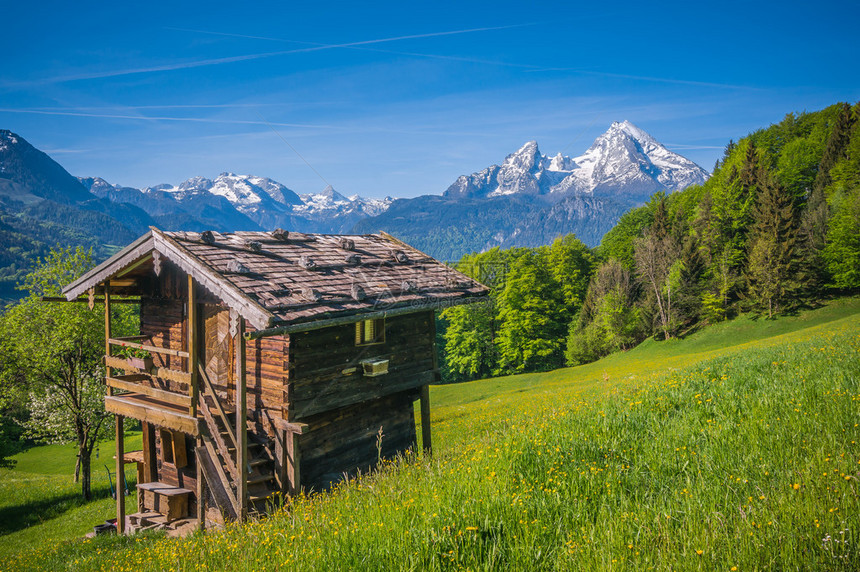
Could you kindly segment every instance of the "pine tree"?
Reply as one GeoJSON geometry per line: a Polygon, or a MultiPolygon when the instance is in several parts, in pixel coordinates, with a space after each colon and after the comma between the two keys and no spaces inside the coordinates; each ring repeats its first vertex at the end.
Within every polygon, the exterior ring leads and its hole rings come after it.
{"type": "Polygon", "coordinates": [[[850,104],[842,103],[835,123],[826,144],[813,186],[813,192],[819,192],[822,198],[824,189],[829,186],[832,180],[830,171],[839,160],[845,158],[848,145],[850,140],[852,127],[856,119],[850,104]]]}
{"type": "Polygon", "coordinates": [[[798,235],[798,221],[793,198],[769,176],[762,171],[759,176],[760,188],[757,201],[753,214],[755,222],[752,229],[747,274],[748,288],[747,293],[754,306],[762,310],[767,309],[769,317],[792,305],[800,287],[796,254],[798,235]]]}

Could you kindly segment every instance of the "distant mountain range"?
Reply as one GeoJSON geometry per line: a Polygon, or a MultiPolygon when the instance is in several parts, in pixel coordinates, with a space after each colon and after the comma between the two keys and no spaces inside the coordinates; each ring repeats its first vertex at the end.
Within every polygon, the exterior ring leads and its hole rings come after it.
{"type": "Polygon", "coordinates": [[[459,178],[441,195],[427,195],[411,199],[372,199],[342,195],[329,186],[319,193],[299,194],[280,183],[264,177],[223,173],[213,179],[195,177],[177,185],[165,184],[140,189],[113,184],[98,177],[77,178],[17,134],[0,129],[0,248],[0,298],[8,299],[9,289],[25,267],[19,257],[44,254],[49,246],[59,243],[94,247],[99,258],[144,233],[151,224],[165,230],[267,230],[279,227],[302,232],[367,233],[385,230],[440,259],[455,260],[467,252],[499,246],[534,246],[550,242],[558,235],[573,232],[588,245],[595,246],[623,212],[646,201],[656,191],[673,192],[705,181],[709,174],[693,162],[669,150],[628,121],[613,124],[582,155],[572,158],[558,154],[552,157],[541,154],[537,142],[531,140],[498,164],[459,178]]]}
{"type": "Polygon", "coordinates": [[[304,232],[347,233],[359,220],[382,213],[393,200],[389,197],[382,199],[365,199],[356,195],[348,198],[342,195],[329,186],[320,193],[299,195],[285,186],[271,179],[251,175],[245,176],[223,172],[213,180],[202,177],[194,177],[177,185],[163,184],[142,189],[112,185],[103,179],[95,177],[79,179],[82,185],[93,194],[115,203],[127,203],[139,207],[159,221],[159,226],[171,230],[264,230],[282,228],[304,232]]]}
{"type": "Polygon", "coordinates": [[[693,162],[667,149],[648,134],[631,123],[614,122],[581,156],[572,158],[558,154],[553,157],[541,154],[536,141],[529,141],[517,151],[507,156],[501,165],[493,165],[473,174],[461,176],[440,196],[432,195],[396,200],[383,214],[359,221],[354,230],[364,233],[382,229],[437,257],[454,260],[471,251],[480,251],[496,246],[536,246],[549,243],[557,236],[572,232],[589,246],[595,246],[626,210],[644,203],[656,191],[674,192],[705,181],[709,174],[693,162]]]}

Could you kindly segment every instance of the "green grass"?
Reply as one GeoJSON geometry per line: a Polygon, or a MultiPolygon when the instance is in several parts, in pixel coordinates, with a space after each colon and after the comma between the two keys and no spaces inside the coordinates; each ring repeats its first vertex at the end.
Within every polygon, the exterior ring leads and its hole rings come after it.
{"type": "MultiPolygon", "coordinates": [[[[74,483],[73,474],[77,448],[66,444],[38,446],[11,457],[17,462],[13,469],[0,469],[0,562],[19,553],[79,537],[92,530],[93,526],[116,516],[115,502],[110,496],[106,465],[115,470],[113,455],[114,441],[100,442],[98,458],[92,457],[92,483],[93,501],[87,502],[82,499],[80,484],[74,483]]],[[[140,432],[128,434],[125,439],[127,450],[139,449],[141,445],[140,432]]],[[[128,484],[133,487],[136,476],[134,465],[128,465],[126,469],[128,484]]],[[[130,494],[126,505],[136,511],[135,497],[130,494]]]]}
{"type": "Polygon", "coordinates": [[[292,570],[734,570],[860,570],[860,498],[860,299],[848,299],[777,321],[738,320],[701,331],[688,339],[666,343],[649,341],[634,350],[582,367],[433,388],[434,457],[405,457],[364,478],[343,483],[333,493],[294,500],[290,507],[266,520],[182,540],[147,538],[47,544],[0,562],[0,569],[159,570],[171,569],[292,570]]]}

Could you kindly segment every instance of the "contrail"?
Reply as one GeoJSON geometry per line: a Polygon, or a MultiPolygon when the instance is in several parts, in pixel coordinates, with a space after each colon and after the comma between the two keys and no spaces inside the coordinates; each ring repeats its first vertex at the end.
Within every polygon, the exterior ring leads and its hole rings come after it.
{"type": "Polygon", "coordinates": [[[758,90],[759,88],[748,86],[729,84],[716,83],[648,76],[643,76],[577,69],[579,68],[540,68],[527,71],[534,73],[547,72],[560,72],[567,71],[587,75],[627,79],[685,85],[733,89],[741,89],[758,90]]]}
{"type": "MultiPolygon", "coordinates": [[[[647,76],[642,76],[596,71],[591,71],[574,68],[548,68],[539,65],[515,63],[493,60],[485,60],[474,58],[413,52],[408,52],[361,47],[367,44],[376,43],[377,41],[360,42],[336,45],[261,36],[183,28],[166,28],[178,31],[220,36],[291,43],[313,46],[318,49],[345,48],[398,55],[457,61],[523,69],[528,72],[535,73],[561,71],[567,71],[589,75],[686,85],[732,89],[759,89],[754,87],[737,85],[647,76]]],[[[495,30],[535,25],[533,23],[523,24],[491,28],[467,30],[472,31],[495,30]]],[[[310,51],[314,48],[308,48],[300,51],[310,51]]],[[[449,32],[449,34],[464,32],[449,32]]],[[[405,39],[410,37],[396,38],[405,39]]]]}
{"type": "Polygon", "coordinates": [[[328,125],[285,123],[270,123],[262,121],[200,118],[161,116],[128,115],[88,113],[65,111],[55,111],[31,109],[0,108],[0,112],[29,114],[59,116],[104,118],[113,119],[123,119],[147,121],[165,121],[234,124],[256,125],[304,128],[327,129],[334,129],[335,126],[328,125]]]}
{"type": "Polygon", "coordinates": [[[39,84],[64,83],[64,82],[112,77],[186,69],[232,63],[285,55],[359,46],[406,40],[445,36],[506,29],[523,26],[524,24],[507,26],[475,28],[450,31],[408,35],[346,43],[318,45],[297,49],[200,60],[196,60],[156,66],[65,76],[44,79],[32,83],[39,84]]]}

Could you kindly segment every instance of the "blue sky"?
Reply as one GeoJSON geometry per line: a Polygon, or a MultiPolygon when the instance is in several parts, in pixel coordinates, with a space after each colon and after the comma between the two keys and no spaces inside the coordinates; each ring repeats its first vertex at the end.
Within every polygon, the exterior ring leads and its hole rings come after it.
{"type": "Polygon", "coordinates": [[[75,3],[7,3],[0,46],[0,127],[15,131],[79,176],[101,176],[113,183],[142,187],[228,171],[272,177],[298,192],[315,192],[329,183],[345,194],[409,196],[442,192],[457,177],[499,162],[527,140],[537,139],[543,153],[578,155],[614,120],[630,120],[671,148],[710,170],[728,141],[779,120],[789,111],[817,110],[835,102],[860,100],[859,42],[855,27],[860,10],[855,2],[693,3],[525,3],[521,2],[397,3],[190,3],[128,2],[109,5],[87,1],[75,3]]]}

